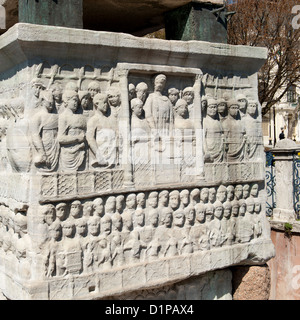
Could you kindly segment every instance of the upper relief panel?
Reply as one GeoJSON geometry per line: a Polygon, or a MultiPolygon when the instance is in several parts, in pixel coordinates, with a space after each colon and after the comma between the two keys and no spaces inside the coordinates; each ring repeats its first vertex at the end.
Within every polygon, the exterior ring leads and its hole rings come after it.
{"type": "MultiPolygon", "coordinates": [[[[26,68],[21,65],[2,76],[0,93],[1,141],[1,165],[2,173],[16,175],[21,172],[22,177],[35,177],[39,198],[42,202],[79,196],[93,196],[100,193],[123,192],[129,188],[138,190],[168,187],[173,184],[186,186],[263,180],[263,151],[261,131],[261,107],[257,100],[257,86],[254,69],[262,58],[258,51],[252,58],[256,62],[241,73],[242,65],[234,63],[229,73],[231,55],[236,54],[234,61],[250,59],[240,47],[235,52],[227,45],[204,46],[193,41],[179,45],[177,41],[160,41],[135,38],[127,35],[103,34],[81,31],[74,34],[72,29],[64,44],[71,57],[62,59],[62,50],[56,49],[57,58],[48,44],[61,41],[47,33],[44,46],[39,49],[39,58],[35,57],[28,61],[26,68]],[[44,48],[48,49],[49,58],[44,60],[44,48]],[[217,72],[222,61],[225,70],[217,72]],[[90,35],[89,40],[82,40],[85,33],[90,35]],[[80,47],[84,55],[78,56],[80,47]]],[[[35,27],[27,26],[17,35],[23,40],[13,45],[31,44],[27,30],[35,27]]],[[[12,198],[15,192],[13,186],[7,188],[5,196],[12,198]]],[[[40,33],[35,35],[34,43],[38,43],[43,37],[40,33]]],[[[49,27],[40,27],[46,31],[49,27]]],[[[57,33],[63,32],[63,27],[57,33]]]]}

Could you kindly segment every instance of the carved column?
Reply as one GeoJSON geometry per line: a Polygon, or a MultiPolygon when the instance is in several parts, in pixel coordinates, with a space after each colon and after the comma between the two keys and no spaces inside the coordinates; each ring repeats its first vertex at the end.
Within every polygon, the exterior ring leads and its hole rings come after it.
{"type": "Polygon", "coordinates": [[[274,155],[275,164],[276,186],[275,184],[276,198],[276,207],[273,212],[273,220],[289,222],[294,221],[295,217],[294,205],[293,174],[293,157],[300,149],[292,140],[289,139],[279,140],[274,149],[271,150],[274,155]]]}
{"type": "Polygon", "coordinates": [[[134,186],[133,180],[132,155],[131,141],[130,120],[130,105],[128,97],[128,77],[129,71],[126,69],[119,69],[118,74],[120,78],[120,87],[122,106],[118,130],[121,138],[122,136],[122,145],[123,143],[122,150],[123,148],[122,155],[122,165],[124,169],[124,186],[130,188],[134,186]]]}

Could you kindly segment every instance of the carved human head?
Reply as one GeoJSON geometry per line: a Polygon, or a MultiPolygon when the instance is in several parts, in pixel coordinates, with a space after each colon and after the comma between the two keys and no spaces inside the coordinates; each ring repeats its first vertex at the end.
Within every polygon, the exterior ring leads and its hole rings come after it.
{"type": "Polygon", "coordinates": [[[164,74],[160,74],[156,76],[154,80],[154,87],[155,91],[162,91],[164,89],[166,82],[166,76],[164,74]]]}
{"type": "Polygon", "coordinates": [[[239,212],[239,202],[237,200],[233,200],[231,203],[232,207],[231,211],[233,216],[236,217],[238,216],[239,212]]]}
{"type": "Polygon", "coordinates": [[[80,201],[78,200],[76,200],[72,202],[70,208],[70,216],[74,217],[72,218],[77,218],[81,217],[82,213],[82,205],[80,201]]]}
{"type": "Polygon", "coordinates": [[[232,99],[231,99],[227,101],[228,105],[228,111],[229,115],[233,117],[233,118],[237,118],[239,111],[239,104],[236,100],[232,99]]]}
{"type": "Polygon", "coordinates": [[[257,101],[249,100],[247,108],[247,112],[251,117],[255,118],[257,117],[258,107],[258,103],[257,101]]]}
{"type": "Polygon", "coordinates": [[[49,226],[55,221],[56,215],[56,211],[54,205],[50,204],[48,204],[41,207],[41,213],[44,218],[44,220],[49,226]]]}
{"type": "Polygon", "coordinates": [[[165,209],[164,207],[162,211],[161,212],[161,224],[168,228],[170,228],[172,226],[173,216],[173,212],[171,208],[167,207],[165,209]]]}
{"type": "Polygon", "coordinates": [[[138,83],[136,87],[136,97],[142,101],[143,102],[145,102],[147,96],[148,86],[145,82],[140,82],[142,83],[138,83]]]}
{"type": "Polygon", "coordinates": [[[136,196],[133,192],[132,194],[127,195],[126,200],[126,208],[131,209],[135,209],[136,207],[136,196]]]}
{"type": "Polygon", "coordinates": [[[227,189],[224,185],[220,185],[217,190],[217,195],[216,193],[217,200],[218,200],[223,203],[224,202],[226,201],[227,193],[227,189]]]}
{"type": "Polygon", "coordinates": [[[56,216],[60,221],[64,221],[67,217],[67,204],[65,203],[60,203],[56,205],[56,216]]]}
{"type": "Polygon", "coordinates": [[[51,238],[57,241],[62,237],[62,228],[61,223],[57,220],[50,225],[52,226],[49,226],[49,234],[51,238]]]}
{"type": "Polygon", "coordinates": [[[261,212],[261,205],[260,201],[256,198],[257,199],[254,199],[255,204],[254,209],[255,213],[258,214],[261,212]]]}
{"type": "Polygon", "coordinates": [[[231,215],[232,205],[230,201],[226,201],[223,205],[224,208],[223,213],[224,218],[229,219],[231,215]]]}
{"type": "Polygon", "coordinates": [[[83,216],[88,217],[92,215],[93,213],[93,201],[86,201],[85,203],[84,201],[83,208],[83,216]]]}
{"type": "Polygon", "coordinates": [[[199,203],[195,205],[196,220],[200,223],[204,223],[205,221],[205,205],[203,203],[199,203]]]}
{"type": "Polygon", "coordinates": [[[124,226],[127,230],[131,230],[133,226],[132,215],[130,211],[124,211],[124,213],[122,214],[123,228],[124,226]]]}
{"type": "Polygon", "coordinates": [[[130,83],[128,87],[128,91],[129,101],[130,101],[134,98],[136,97],[136,90],[135,92],[136,88],[135,85],[132,83],[130,83]]]}
{"type": "Polygon", "coordinates": [[[241,199],[237,202],[239,202],[239,214],[240,216],[244,216],[246,212],[246,201],[243,199],[241,199]]]}
{"type": "Polygon", "coordinates": [[[200,200],[200,189],[196,188],[192,190],[190,194],[190,202],[193,204],[198,203],[200,200]]]}
{"type": "Polygon", "coordinates": [[[101,219],[100,226],[101,234],[108,235],[111,233],[112,224],[112,220],[110,216],[108,215],[104,215],[101,219]]]}
{"type": "Polygon", "coordinates": [[[150,225],[154,227],[156,227],[158,225],[159,219],[159,215],[157,210],[150,210],[149,213],[149,217],[148,217],[150,225]]]}
{"type": "Polygon", "coordinates": [[[146,203],[146,198],[145,193],[141,192],[142,193],[138,193],[136,197],[136,201],[138,206],[144,208],[144,207],[146,203]]]}
{"type": "Polygon", "coordinates": [[[205,109],[206,111],[207,105],[207,99],[208,99],[206,95],[205,95],[201,97],[201,105],[202,113],[205,109]]]}
{"type": "Polygon", "coordinates": [[[123,222],[122,221],[122,217],[120,213],[116,212],[116,213],[112,215],[112,225],[114,226],[115,230],[121,231],[123,222]]]}
{"type": "Polygon", "coordinates": [[[216,199],[216,191],[215,187],[211,187],[210,189],[209,187],[209,192],[208,199],[210,203],[213,203],[216,199]]]}
{"type": "Polygon", "coordinates": [[[234,193],[235,189],[233,185],[228,185],[227,188],[227,198],[230,202],[231,201],[234,199],[234,193]]]}
{"type": "Polygon", "coordinates": [[[180,210],[176,210],[173,214],[173,222],[175,226],[179,227],[183,227],[185,222],[185,217],[184,213],[182,209],[178,209],[180,210]]]}
{"type": "Polygon", "coordinates": [[[78,94],[76,91],[72,90],[65,90],[62,97],[64,103],[66,108],[70,109],[73,113],[75,113],[78,107],[79,99],[78,94]]]}
{"type": "Polygon", "coordinates": [[[253,197],[257,197],[258,195],[258,191],[259,187],[258,184],[254,183],[251,187],[250,195],[253,197]]]}
{"type": "Polygon", "coordinates": [[[77,234],[81,236],[85,236],[87,232],[87,221],[85,217],[81,217],[83,218],[80,218],[75,221],[76,233],[77,234]]]}
{"type": "Polygon", "coordinates": [[[182,98],[189,104],[192,104],[194,99],[194,88],[192,87],[187,87],[183,90],[182,94],[182,98]]]}
{"type": "Polygon", "coordinates": [[[214,118],[216,117],[217,113],[217,100],[213,98],[208,98],[207,101],[207,105],[206,114],[211,117],[214,118]]]}
{"type": "Polygon", "coordinates": [[[179,90],[175,88],[170,88],[168,91],[168,96],[173,105],[175,105],[177,101],[179,98],[179,90]]]}
{"type": "Polygon", "coordinates": [[[115,107],[119,106],[121,101],[121,97],[120,92],[117,88],[110,88],[107,95],[108,98],[108,102],[110,106],[115,107]]]}
{"type": "Polygon", "coordinates": [[[169,196],[169,192],[167,190],[163,190],[159,192],[159,204],[163,206],[167,206],[168,204],[169,196]]]}
{"type": "Polygon", "coordinates": [[[179,204],[180,197],[179,197],[180,195],[178,190],[174,190],[169,193],[169,206],[174,210],[178,208],[179,204]]]}
{"type": "Polygon", "coordinates": [[[134,114],[139,118],[141,118],[143,114],[143,102],[142,100],[138,98],[135,98],[131,100],[131,107],[133,114],[134,114]]]}
{"type": "Polygon", "coordinates": [[[57,83],[54,83],[51,87],[52,94],[55,101],[59,103],[60,103],[62,99],[63,89],[62,85],[61,84],[56,82],[57,83]]]}
{"type": "Polygon", "coordinates": [[[74,233],[75,227],[72,221],[68,220],[67,220],[63,222],[62,223],[62,227],[63,235],[68,238],[73,237],[74,233]]]}
{"type": "Polygon", "coordinates": [[[180,202],[185,206],[187,206],[189,203],[189,199],[190,201],[189,197],[190,193],[189,190],[185,189],[181,191],[180,194],[180,202]]]}
{"type": "Polygon", "coordinates": [[[120,213],[123,211],[125,198],[124,195],[120,195],[116,197],[116,211],[120,213]]]}
{"type": "Polygon", "coordinates": [[[226,103],[225,99],[221,98],[219,100],[218,98],[217,104],[217,108],[218,114],[219,112],[222,116],[226,116],[225,115],[227,111],[227,101],[226,103]]]}
{"type": "Polygon", "coordinates": [[[214,205],[211,203],[206,203],[205,206],[206,221],[209,222],[213,219],[214,215],[214,205]]]}
{"type": "Polygon", "coordinates": [[[247,198],[246,201],[246,206],[247,212],[252,213],[250,214],[254,213],[254,211],[255,203],[253,198],[247,198]]]}
{"type": "Polygon", "coordinates": [[[104,213],[104,208],[103,199],[100,197],[93,199],[93,206],[94,214],[95,216],[99,216],[102,217],[104,213]]]}
{"type": "Polygon", "coordinates": [[[89,107],[91,99],[91,95],[90,92],[86,91],[79,91],[78,96],[79,94],[79,101],[81,105],[81,106],[83,109],[87,109],[89,107]]]}
{"type": "Polygon", "coordinates": [[[202,188],[200,192],[200,200],[204,203],[206,203],[208,200],[209,193],[209,189],[207,188],[202,188]]]}
{"type": "Polygon", "coordinates": [[[40,93],[40,105],[45,108],[48,112],[51,112],[53,110],[54,104],[54,100],[52,92],[48,90],[45,90],[40,93]]]}
{"type": "Polygon", "coordinates": [[[38,78],[36,78],[31,81],[31,86],[33,90],[33,93],[36,98],[39,98],[40,92],[45,89],[46,89],[46,88],[42,80],[38,78]]]}
{"type": "Polygon", "coordinates": [[[98,110],[104,114],[107,112],[108,108],[108,96],[104,93],[97,93],[93,98],[93,104],[95,109],[98,110]]]}
{"type": "Polygon", "coordinates": [[[98,216],[91,216],[88,220],[88,231],[91,235],[96,236],[98,236],[100,232],[100,217],[98,216]]]}
{"type": "Polygon", "coordinates": [[[222,218],[223,214],[223,208],[224,210],[222,202],[218,200],[216,200],[214,204],[214,217],[215,217],[220,220],[222,218]]]}
{"type": "Polygon", "coordinates": [[[145,214],[143,210],[139,209],[137,209],[134,214],[134,224],[137,226],[144,226],[145,222],[145,214]]]}
{"type": "Polygon", "coordinates": [[[23,233],[23,234],[27,233],[27,219],[26,215],[21,212],[17,212],[14,217],[14,229],[15,233],[19,234],[23,233]]]}
{"type": "Polygon", "coordinates": [[[246,96],[244,94],[240,93],[239,93],[236,98],[237,101],[239,106],[239,110],[243,113],[246,113],[247,106],[248,102],[246,96]]]}
{"type": "Polygon", "coordinates": [[[188,105],[187,101],[183,99],[179,99],[176,103],[174,107],[174,109],[176,113],[178,116],[183,118],[187,117],[188,111],[188,105]]]}
{"type": "Polygon", "coordinates": [[[115,196],[111,196],[106,199],[105,208],[105,213],[114,213],[116,209],[116,200],[115,196]]]}
{"type": "Polygon", "coordinates": [[[243,185],[243,199],[247,199],[249,196],[250,190],[250,186],[248,184],[244,184],[246,185],[243,185]]]}
{"type": "Polygon", "coordinates": [[[91,81],[88,86],[88,90],[90,93],[92,98],[94,98],[95,95],[101,92],[100,83],[97,81],[91,81]]]}
{"type": "Polygon", "coordinates": [[[241,185],[236,185],[234,193],[235,194],[235,198],[236,200],[240,200],[242,198],[243,194],[243,186],[241,185]]]}
{"type": "Polygon", "coordinates": [[[158,204],[158,192],[154,191],[150,193],[148,197],[148,204],[153,208],[155,208],[158,204]]]}
{"type": "Polygon", "coordinates": [[[184,210],[184,213],[186,220],[189,225],[193,225],[195,220],[195,207],[192,205],[187,206],[184,210]]]}

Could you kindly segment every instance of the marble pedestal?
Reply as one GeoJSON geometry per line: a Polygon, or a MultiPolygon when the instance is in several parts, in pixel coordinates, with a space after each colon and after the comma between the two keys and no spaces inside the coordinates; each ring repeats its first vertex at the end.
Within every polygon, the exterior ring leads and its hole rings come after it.
{"type": "Polygon", "coordinates": [[[0,181],[0,289],[8,299],[99,299],[171,284],[233,265],[250,265],[263,264],[275,254],[265,213],[264,168],[265,163],[261,135],[261,107],[257,102],[257,72],[266,59],[266,49],[195,41],[182,42],[139,38],[124,34],[25,24],[17,24],[0,37],[0,82],[1,138],[0,181]],[[217,112],[220,102],[227,105],[217,112]],[[250,112],[245,109],[245,98],[250,112]]]}

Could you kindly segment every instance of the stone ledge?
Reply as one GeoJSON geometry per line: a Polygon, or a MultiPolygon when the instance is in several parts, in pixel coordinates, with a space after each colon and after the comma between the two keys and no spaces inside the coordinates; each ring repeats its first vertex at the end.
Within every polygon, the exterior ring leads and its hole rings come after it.
{"type": "Polygon", "coordinates": [[[270,219],[269,221],[271,226],[271,229],[279,231],[285,232],[285,224],[288,223],[292,225],[292,228],[291,233],[294,234],[292,233],[300,234],[300,221],[296,221],[296,220],[292,222],[284,221],[278,221],[270,219]]]}
{"type": "Polygon", "coordinates": [[[214,43],[199,41],[182,41],[141,38],[122,33],[105,32],[76,29],[20,23],[18,23],[0,37],[0,72],[4,72],[11,68],[28,60],[39,58],[39,59],[48,58],[46,60],[64,58],[67,54],[69,60],[74,59],[82,59],[82,49],[84,48],[85,58],[95,62],[102,56],[111,59],[112,53],[115,61],[125,61],[129,63],[143,63],[165,65],[187,67],[186,63],[189,61],[189,67],[196,67],[201,68],[213,64],[217,67],[227,68],[228,59],[232,59],[230,66],[231,69],[235,67],[239,70],[243,64],[245,72],[250,71],[254,72],[262,66],[267,56],[267,49],[265,48],[214,43]],[[115,51],[117,47],[119,50],[115,51]]]}
{"type": "MultiPolygon", "coordinates": [[[[259,265],[264,264],[273,257],[275,253],[273,244],[271,240],[263,239],[258,239],[246,244],[240,244],[213,249],[209,251],[203,251],[196,253],[148,262],[136,264],[126,268],[120,268],[88,274],[68,276],[66,277],[57,277],[50,279],[45,278],[44,281],[22,281],[16,279],[13,281],[6,273],[3,266],[0,266],[0,270],[1,278],[10,278],[12,283],[6,289],[10,291],[4,293],[9,299],[44,299],[48,300],[73,299],[80,299],[87,300],[103,298],[111,296],[125,294],[142,289],[153,288],[174,283],[215,270],[222,269],[235,265],[259,265]]],[[[0,259],[4,261],[7,259],[0,259]]]]}

